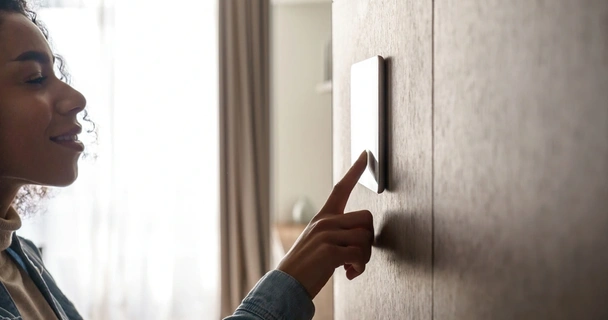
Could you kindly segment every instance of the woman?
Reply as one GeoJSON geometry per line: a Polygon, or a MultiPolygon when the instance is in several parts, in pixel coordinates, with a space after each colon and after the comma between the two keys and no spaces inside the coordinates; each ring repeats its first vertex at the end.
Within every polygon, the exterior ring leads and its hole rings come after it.
{"type": "MultiPolygon", "coordinates": [[[[82,129],[75,118],[85,109],[86,101],[83,95],[63,81],[64,73],[60,67],[60,78],[54,72],[53,66],[62,60],[53,55],[48,44],[46,32],[36,20],[35,14],[28,9],[25,0],[0,0],[0,270],[0,319],[82,319],[72,303],[65,297],[43,265],[40,254],[32,242],[16,236],[15,232],[21,225],[18,209],[36,204],[34,195],[44,196],[44,186],[67,186],[74,182],[78,173],[77,162],[85,147],[77,138],[82,129]]],[[[314,218],[276,269],[265,275],[252,290],[230,319],[311,319],[314,313],[312,300],[325,284],[338,266],[345,266],[347,278],[352,279],[363,273],[370,258],[373,235],[372,214],[368,211],[359,211],[344,215],[344,209],[349,196],[366,166],[368,154],[364,153],[335,188],[321,211],[314,218]]]]}

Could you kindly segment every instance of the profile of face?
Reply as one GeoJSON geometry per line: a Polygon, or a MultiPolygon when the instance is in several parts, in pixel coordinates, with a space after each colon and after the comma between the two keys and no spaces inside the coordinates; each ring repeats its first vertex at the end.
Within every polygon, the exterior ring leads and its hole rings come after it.
{"type": "Polygon", "coordinates": [[[46,39],[38,27],[25,16],[17,13],[0,13],[0,183],[18,186],[26,184],[34,184],[50,186],[66,186],[74,182],[78,174],[77,162],[84,148],[76,135],[82,130],[77,121],[77,114],[85,109],[86,101],[84,96],[61,80],[54,72],[54,58],[46,39]]]}

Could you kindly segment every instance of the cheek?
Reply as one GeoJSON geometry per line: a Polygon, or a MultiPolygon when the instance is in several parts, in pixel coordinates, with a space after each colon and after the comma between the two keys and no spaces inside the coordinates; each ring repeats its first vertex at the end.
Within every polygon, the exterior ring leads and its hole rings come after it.
{"type": "Polygon", "coordinates": [[[52,112],[47,103],[42,99],[37,99],[19,100],[15,99],[14,101],[3,101],[0,107],[0,149],[3,153],[1,166],[6,170],[17,171],[31,170],[44,156],[44,150],[48,148],[48,127],[52,117],[52,112]]]}

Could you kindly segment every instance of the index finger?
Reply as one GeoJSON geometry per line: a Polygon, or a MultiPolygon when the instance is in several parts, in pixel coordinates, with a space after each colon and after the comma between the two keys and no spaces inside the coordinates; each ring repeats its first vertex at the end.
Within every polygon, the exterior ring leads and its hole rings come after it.
{"type": "Polygon", "coordinates": [[[367,157],[368,159],[367,151],[364,151],[341,180],[336,184],[321,211],[322,212],[326,212],[343,213],[350,195],[367,166],[367,157]]]}

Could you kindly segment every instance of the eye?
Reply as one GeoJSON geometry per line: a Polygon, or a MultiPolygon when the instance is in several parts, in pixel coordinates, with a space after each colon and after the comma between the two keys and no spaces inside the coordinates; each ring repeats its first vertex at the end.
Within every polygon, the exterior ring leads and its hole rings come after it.
{"type": "Polygon", "coordinates": [[[27,81],[26,82],[26,83],[31,84],[35,84],[39,85],[44,83],[43,82],[49,77],[43,76],[38,76],[34,78],[27,81]]]}

